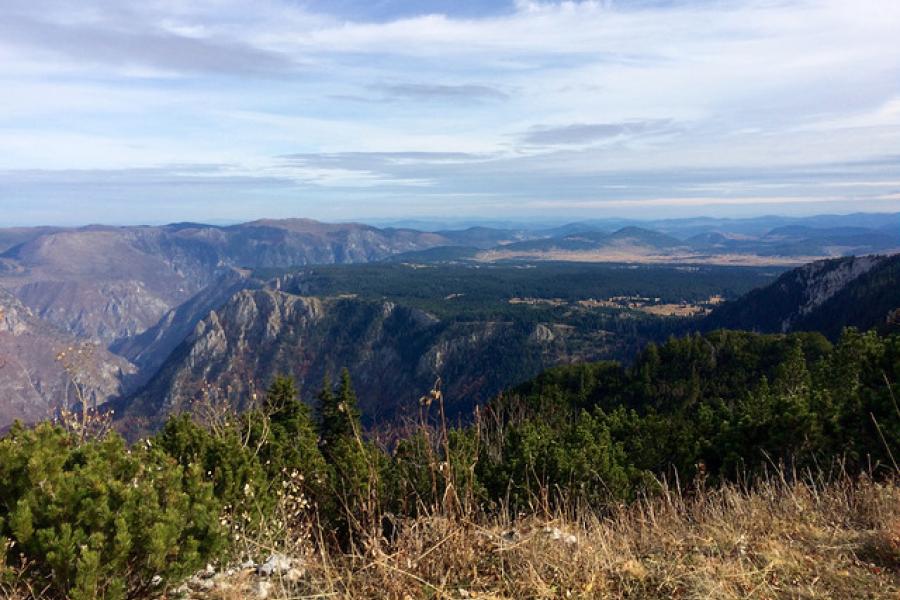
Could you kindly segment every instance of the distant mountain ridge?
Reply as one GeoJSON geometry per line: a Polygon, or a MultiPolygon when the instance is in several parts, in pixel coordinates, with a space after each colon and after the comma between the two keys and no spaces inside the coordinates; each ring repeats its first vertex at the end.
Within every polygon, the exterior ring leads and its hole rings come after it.
{"type": "Polygon", "coordinates": [[[774,228],[760,235],[752,235],[732,231],[707,230],[682,239],[661,231],[630,225],[612,232],[581,230],[559,236],[513,243],[483,251],[474,255],[484,260],[519,259],[590,260],[616,262],[681,262],[714,263],[742,262],[746,264],[795,264],[823,257],[867,254],[889,251],[900,251],[900,227],[893,229],[854,227],[815,228],[804,225],[786,225],[774,228]]]}
{"type": "Polygon", "coordinates": [[[26,240],[0,254],[0,284],[13,292],[38,315],[75,335],[109,344],[138,334],[153,326],[164,314],[215,282],[226,269],[237,267],[272,267],[379,260],[400,252],[420,250],[450,243],[448,239],[436,234],[397,229],[383,230],[360,224],[326,224],[306,219],[293,219],[280,221],[264,220],[227,227],[183,223],[160,227],[90,227],[39,232],[32,237],[16,232],[26,240]]]}
{"type": "Polygon", "coordinates": [[[556,250],[563,251],[594,251],[606,248],[639,247],[655,250],[664,250],[687,245],[681,240],[660,232],[633,226],[628,226],[612,232],[600,231],[579,231],[572,233],[567,233],[560,237],[553,237],[507,244],[497,250],[501,252],[551,252],[556,250]]]}

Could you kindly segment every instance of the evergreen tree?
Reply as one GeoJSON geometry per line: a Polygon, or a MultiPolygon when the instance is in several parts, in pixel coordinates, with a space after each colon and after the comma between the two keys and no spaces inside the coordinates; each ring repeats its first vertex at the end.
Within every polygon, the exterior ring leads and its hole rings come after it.
{"type": "Polygon", "coordinates": [[[333,444],[336,436],[335,433],[338,429],[341,421],[331,379],[327,372],[323,378],[322,387],[317,395],[316,412],[318,431],[319,444],[323,452],[327,452],[327,447],[333,444]]]}
{"type": "Polygon", "coordinates": [[[223,550],[226,538],[218,520],[220,505],[199,464],[182,466],[151,442],[130,448],[113,432],[100,439],[84,441],[58,427],[44,423],[31,430],[17,426],[0,441],[0,540],[13,542],[0,564],[20,569],[24,580],[40,597],[78,600],[144,598],[156,595],[168,584],[175,584],[223,550]]]}
{"type": "Polygon", "coordinates": [[[348,541],[352,530],[371,530],[381,509],[377,504],[383,500],[382,488],[383,474],[388,468],[388,457],[372,444],[363,440],[357,399],[348,370],[344,368],[341,373],[341,381],[336,394],[332,388],[330,381],[326,376],[318,400],[320,445],[330,472],[328,504],[324,510],[335,528],[337,539],[344,544],[348,541]]]}
{"type": "Polygon", "coordinates": [[[355,437],[361,432],[360,419],[357,397],[353,388],[349,372],[345,367],[341,373],[341,381],[336,395],[327,374],[323,382],[323,387],[318,396],[318,407],[320,426],[320,439],[325,455],[329,456],[333,453],[333,449],[340,440],[355,437]]]}
{"type": "MultiPolygon", "coordinates": [[[[271,481],[280,482],[284,477],[296,472],[307,482],[308,491],[315,496],[321,491],[326,475],[325,461],[318,446],[316,430],[308,406],[301,401],[293,377],[278,376],[271,384],[266,394],[264,405],[264,416],[268,424],[267,438],[260,443],[260,459],[264,466],[271,481]]],[[[251,414],[248,420],[251,426],[256,424],[255,437],[265,435],[264,428],[258,425],[266,421],[259,419],[253,419],[251,414]]]]}

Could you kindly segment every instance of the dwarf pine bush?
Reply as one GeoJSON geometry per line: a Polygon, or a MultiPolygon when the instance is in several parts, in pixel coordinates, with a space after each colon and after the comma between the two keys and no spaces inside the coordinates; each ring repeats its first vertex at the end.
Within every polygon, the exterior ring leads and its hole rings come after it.
{"type": "Polygon", "coordinates": [[[48,423],[29,430],[16,425],[0,442],[0,538],[8,540],[4,559],[7,569],[14,569],[50,597],[78,600],[144,597],[153,589],[179,579],[198,568],[206,558],[219,550],[223,542],[218,523],[218,506],[211,485],[204,482],[199,466],[184,467],[149,443],[129,449],[120,436],[110,433],[100,439],[80,441],[72,434],[48,423]]]}
{"type": "Polygon", "coordinates": [[[183,414],[170,418],[153,441],[184,468],[194,465],[200,468],[206,479],[211,482],[214,494],[224,507],[242,512],[256,513],[259,508],[264,512],[272,506],[272,499],[268,493],[269,485],[265,472],[254,450],[249,447],[242,436],[237,422],[215,433],[195,422],[189,414],[183,414]]]}

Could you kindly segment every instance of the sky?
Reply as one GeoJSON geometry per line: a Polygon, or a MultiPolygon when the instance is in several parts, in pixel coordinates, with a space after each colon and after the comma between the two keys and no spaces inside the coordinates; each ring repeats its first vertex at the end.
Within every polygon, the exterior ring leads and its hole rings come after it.
{"type": "Polygon", "coordinates": [[[900,3],[896,0],[590,0],[579,1],[473,0],[4,0],[0,25],[0,226],[92,223],[233,222],[265,217],[308,217],[324,220],[650,218],[899,211],[900,203],[900,3]]]}

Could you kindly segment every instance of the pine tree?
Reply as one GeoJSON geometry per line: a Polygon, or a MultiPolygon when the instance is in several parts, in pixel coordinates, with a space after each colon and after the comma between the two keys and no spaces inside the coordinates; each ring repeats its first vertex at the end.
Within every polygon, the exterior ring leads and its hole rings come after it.
{"type": "Polygon", "coordinates": [[[335,528],[337,538],[343,543],[348,541],[351,530],[370,530],[377,521],[382,475],[386,468],[385,464],[386,456],[372,444],[363,440],[357,399],[348,370],[344,368],[341,373],[341,379],[336,394],[326,376],[318,400],[320,444],[330,472],[329,482],[330,486],[329,503],[323,511],[335,528]]]}
{"type": "Polygon", "coordinates": [[[318,428],[320,448],[326,453],[329,446],[333,446],[340,421],[336,398],[334,392],[330,376],[326,373],[323,380],[321,389],[317,395],[316,413],[318,428]]]}
{"type": "Polygon", "coordinates": [[[298,401],[298,392],[293,378],[288,376],[276,376],[266,393],[264,402],[264,406],[269,415],[274,419],[283,414],[288,414],[295,410],[295,404],[300,404],[298,401]]]}
{"type": "Polygon", "coordinates": [[[332,452],[332,448],[341,440],[355,437],[360,431],[360,414],[357,406],[358,402],[348,370],[344,368],[341,373],[341,381],[336,395],[333,391],[330,380],[326,374],[322,389],[318,396],[318,408],[320,424],[320,439],[325,455],[329,456],[332,452]]]}
{"type": "Polygon", "coordinates": [[[293,377],[276,377],[268,389],[264,405],[269,424],[268,438],[261,447],[260,458],[272,480],[279,481],[288,473],[298,471],[309,485],[311,492],[316,492],[325,476],[325,462],[317,444],[317,435],[308,407],[300,399],[293,377]]]}

